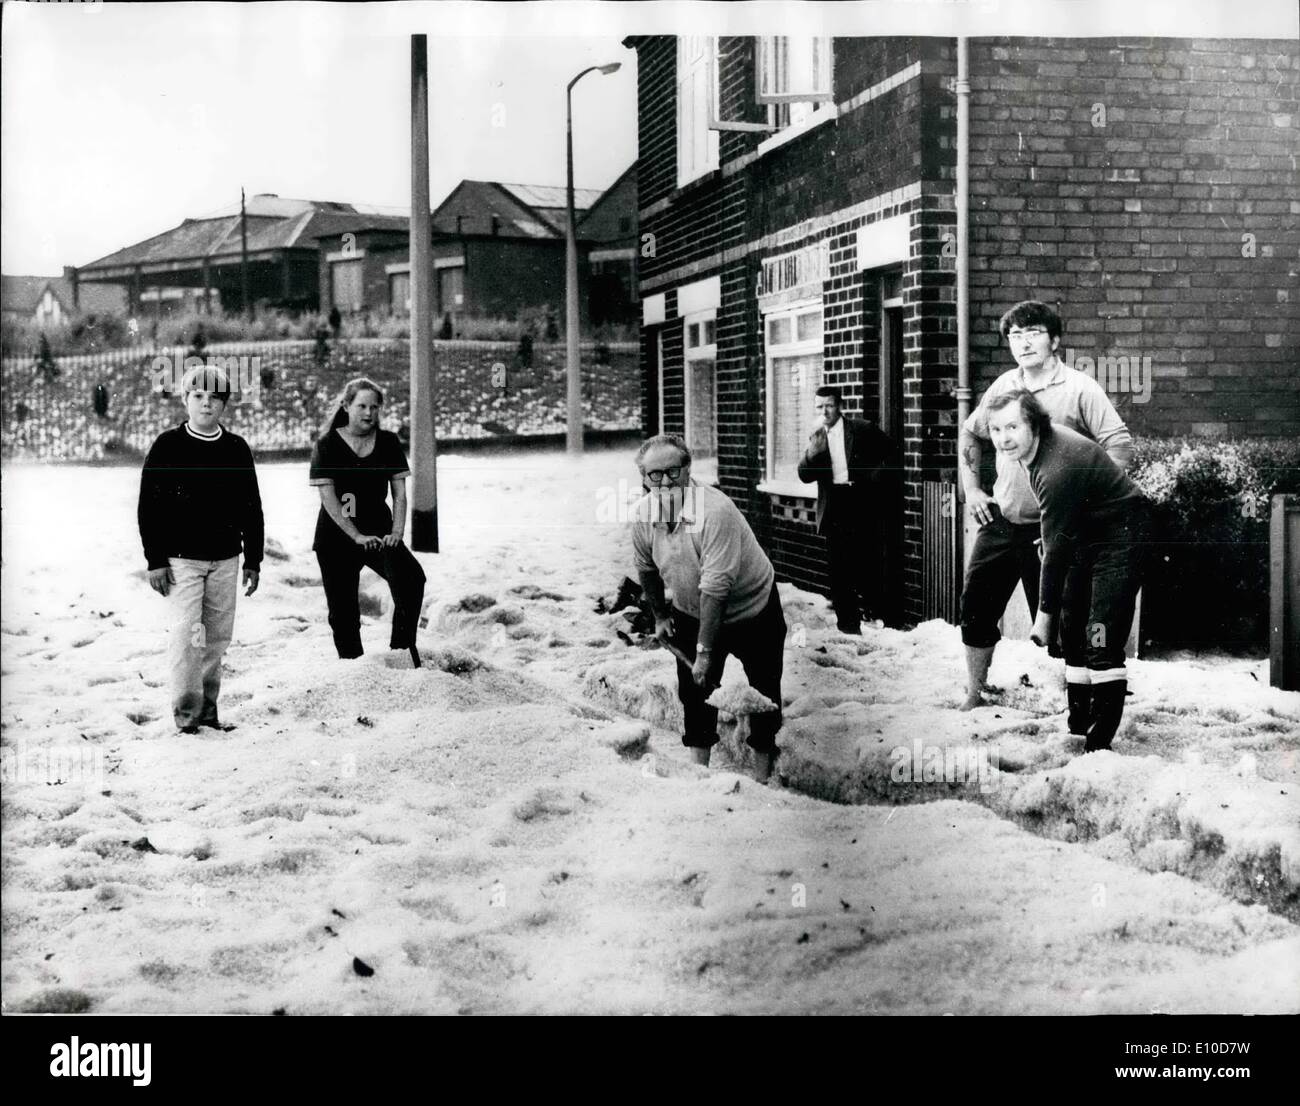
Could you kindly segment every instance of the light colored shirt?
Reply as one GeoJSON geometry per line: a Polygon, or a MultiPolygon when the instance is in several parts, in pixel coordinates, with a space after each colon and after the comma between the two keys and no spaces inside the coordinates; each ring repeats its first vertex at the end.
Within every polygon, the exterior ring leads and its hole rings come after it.
{"type": "Polygon", "coordinates": [[[850,482],[844,438],[844,432],[845,420],[841,415],[827,432],[826,436],[832,465],[832,483],[837,484],[846,484],[850,482]]]}
{"type": "Polygon", "coordinates": [[[686,490],[680,519],[672,528],[662,522],[652,522],[651,493],[643,497],[634,505],[631,526],[634,562],[637,573],[654,570],[661,576],[676,608],[698,618],[702,593],[723,601],[723,624],[745,620],[759,614],[767,604],[775,577],[774,569],[740,510],[718,489],[691,481],[686,490]]]}
{"type": "MultiPolygon", "coordinates": [[[[1030,385],[1019,367],[1005,372],[994,381],[963,425],[963,429],[985,441],[991,440],[988,425],[988,403],[992,398],[1013,390],[1026,389],[1032,391],[1055,425],[1061,424],[1094,440],[1124,469],[1131,457],[1132,441],[1130,433],[1102,388],[1090,377],[1058,361],[1056,368],[1047,378],[1030,385]]],[[[1011,523],[1028,524],[1040,522],[1040,507],[1027,474],[1019,462],[998,453],[996,457],[996,477],[993,496],[1004,518],[1011,523]]]]}

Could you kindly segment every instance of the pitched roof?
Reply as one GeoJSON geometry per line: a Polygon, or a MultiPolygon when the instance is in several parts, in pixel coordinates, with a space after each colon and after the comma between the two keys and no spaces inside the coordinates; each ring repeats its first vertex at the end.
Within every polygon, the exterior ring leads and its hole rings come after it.
{"type": "Polygon", "coordinates": [[[578,238],[608,244],[629,244],[637,240],[637,163],[633,162],[600,196],[578,220],[578,238]]]}
{"type": "MultiPolygon", "coordinates": [[[[498,185],[523,203],[536,208],[565,209],[567,205],[566,186],[548,186],[506,183],[502,182],[498,185]]],[[[601,196],[601,190],[574,188],[575,209],[584,209],[589,207],[601,196]]]]}
{"type": "MultiPolygon", "coordinates": [[[[282,249],[315,249],[317,236],[390,221],[394,217],[376,214],[379,208],[360,209],[353,205],[340,202],[284,199],[273,195],[257,195],[247,202],[247,247],[250,253],[282,249]]],[[[236,205],[233,211],[222,211],[211,217],[184,220],[179,226],[81,266],[83,271],[159,263],[239,258],[241,250],[239,211],[236,205]]]]}
{"type": "MultiPolygon", "coordinates": [[[[449,234],[493,234],[493,216],[497,216],[495,234],[504,237],[555,239],[564,237],[566,220],[564,187],[510,184],[498,182],[462,180],[433,212],[434,230],[449,234]]],[[[601,195],[597,190],[575,189],[575,213],[580,219],[587,206],[601,195]]]]}
{"type": "MultiPolygon", "coordinates": [[[[533,239],[563,239],[566,225],[565,187],[463,180],[433,213],[433,230],[447,234],[474,234],[533,239]]],[[[246,201],[248,251],[253,254],[276,250],[317,248],[316,239],[356,230],[406,230],[409,218],[392,207],[285,198],[272,194],[257,194],[246,201]]],[[[186,218],[180,225],[85,264],[80,270],[88,275],[96,271],[191,262],[237,260],[241,251],[239,205],[231,205],[205,218],[186,218]]],[[[575,189],[575,215],[579,221],[603,193],[590,189],[575,189]]]]}
{"type": "MultiPolygon", "coordinates": [[[[73,312],[73,299],[71,282],[63,277],[6,275],[1,277],[3,310],[7,312],[20,312],[25,315],[34,314],[47,286],[59,301],[65,313],[73,312]]],[[[116,286],[98,285],[81,282],[78,288],[79,312],[111,312],[125,309],[126,299],[124,290],[116,286]]]]}
{"type": "Polygon", "coordinates": [[[34,313],[46,286],[56,278],[49,277],[18,275],[2,275],[0,279],[0,304],[5,312],[34,313]]]}

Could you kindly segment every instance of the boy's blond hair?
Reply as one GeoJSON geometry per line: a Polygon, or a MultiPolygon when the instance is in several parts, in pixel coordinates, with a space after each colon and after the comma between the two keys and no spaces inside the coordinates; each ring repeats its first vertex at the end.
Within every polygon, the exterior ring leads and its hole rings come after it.
{"type": "Polygon", "coordinates": [[[214,365],[201,365],[188,369],[182,380],[181,395],[186,398],[191,391],[200,390],[210,392],[217,398],[228,404],[232,393],[228,377],[224,370],[214,365]]]}

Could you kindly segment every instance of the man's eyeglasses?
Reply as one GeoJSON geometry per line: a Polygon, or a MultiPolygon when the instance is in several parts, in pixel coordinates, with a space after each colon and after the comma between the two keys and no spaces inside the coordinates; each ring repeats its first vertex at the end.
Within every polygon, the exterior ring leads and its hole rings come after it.
{"type": "Polygon", "coordinates": [[[661,484],[665,477],[673,481],[677,480],[680,476],[683,470],[684,466],[680,466],[659,470],[650,470],[644,473],[647,480],[656,485],[661,484]]]}
{"type": "Polygon", "coordinates": [[[1035,339],[1043,336],[1047,334],[1047,329],[1044,327],[1031,327],[1023,329],[1013,328],[1008,331],[1007,336],[1008,340],[1027,339],[1035,339]]]}

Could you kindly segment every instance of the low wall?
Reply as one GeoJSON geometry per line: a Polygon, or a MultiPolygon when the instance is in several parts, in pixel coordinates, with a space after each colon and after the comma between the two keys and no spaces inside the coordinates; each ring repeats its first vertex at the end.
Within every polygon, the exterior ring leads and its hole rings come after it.
{"type": "MultiPolygon", "coordinates": [[[[54,358],[44,364],[33,358],[5,358],[0,367],[0,456],[6,460],[93,461],[141,457],[158,434],[185,417],[173,384],[187,353],[183,348],[142,347],[96,354],[54,358]]],[[[228,407],[222,421],[260,452],[306,451],[319,435],[333,401],[349,379],[364,375],[385,390],[382,425],[404,433],[409,417],[409,341],[352,338],[335,342],[294,341],[212,344],[204,355],[239,358],[243,391],[228,407]]],[[[530,358],[509,342],[435,341],[435,422],[440,441],[555,435],[565,430],[567,386],[564,345],[535,345],[530,358]]],[[[637,345],[585,343],[581,349],[584,426],[597,431],[635,430],[641,426],[637,345]]]]}

